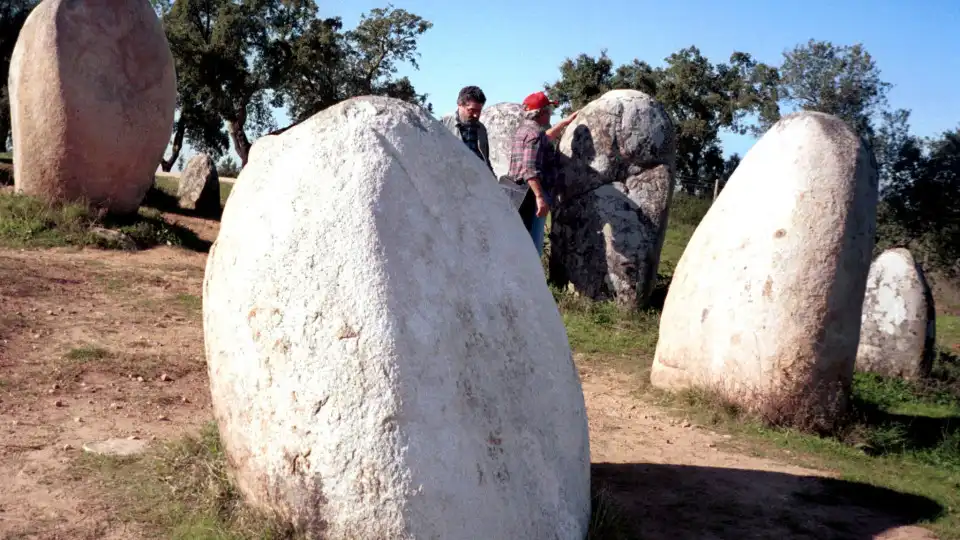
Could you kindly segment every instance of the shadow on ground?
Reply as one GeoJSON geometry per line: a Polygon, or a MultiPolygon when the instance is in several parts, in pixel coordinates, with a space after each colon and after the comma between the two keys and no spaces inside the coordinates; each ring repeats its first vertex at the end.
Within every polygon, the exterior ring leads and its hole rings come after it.
{"type": "Polygon", "coordinates": [[[856,482],[764,471],[663,464],[632,464],[594,463],[592,467],[593,484],[604,488],[618,507],[630,537],[648,540],[702,539],[765,539],[868,540],[891,529],[937,518],[944,510],[939,504],[929,499],[856,482]]]}
{"type": "Polygon", "coordinates": [[[190,217],[209,219],[220,221],[222,214],[222,206],[218,205],[214,208],[194,210],[185,209],[180,206],[177,197],[166,192],[154,185],[153,184],[141,204],[148,207],[164,212],[190,217]]]}

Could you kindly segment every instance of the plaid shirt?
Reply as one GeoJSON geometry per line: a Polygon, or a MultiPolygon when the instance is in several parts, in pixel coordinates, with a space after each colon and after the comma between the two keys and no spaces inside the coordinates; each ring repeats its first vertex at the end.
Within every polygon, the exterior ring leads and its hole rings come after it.
{"type": "Polygon", "coordinates": [[[549,205],[552,201],[552,196],[556,181],[555,149],[546,134],[536,122],[525,119],[516,131],[511,148],[508,175],[514,178],[525,182],[532,179],[538,179],[544,192],[544,197],[549,205]]]}

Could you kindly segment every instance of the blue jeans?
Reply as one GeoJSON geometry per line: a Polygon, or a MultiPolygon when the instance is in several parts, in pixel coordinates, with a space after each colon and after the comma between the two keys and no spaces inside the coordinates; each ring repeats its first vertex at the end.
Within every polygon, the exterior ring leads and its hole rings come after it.
{"type": "Polygon", "coordinates": [[[532,220],[528,231],[538,252],[541,257],[543,252],[546,217],[538,217],[534,216],[532,220]]]}

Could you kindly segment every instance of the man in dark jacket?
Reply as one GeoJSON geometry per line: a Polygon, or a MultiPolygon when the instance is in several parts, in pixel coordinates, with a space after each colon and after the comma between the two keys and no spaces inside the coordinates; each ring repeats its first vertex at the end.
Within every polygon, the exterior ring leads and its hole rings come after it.
{"type": "Polygon", "coordinates": [[[459,93],[457,100],[457,109],[454,113],[444,116],[440,122],[461,139],[467,147],[483,161],[492,172],[492,166],[489,158],[490,154],[487,130],[479,119],[483,108],[486,102],[486,98],[482,90],[476,86],[465,86],[459,93]]]}

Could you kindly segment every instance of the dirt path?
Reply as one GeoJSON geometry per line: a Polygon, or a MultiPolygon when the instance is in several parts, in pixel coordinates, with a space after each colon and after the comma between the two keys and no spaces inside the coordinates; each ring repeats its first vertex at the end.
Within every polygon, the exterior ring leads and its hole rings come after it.
{"type": "MultiPolygon", "coordinates": [[[[0,538],[127,539],[143,537],[136,525],[123,522],[121,509],[103,504],[98,479],[79,476],[72,467],[85,442],[108,438],[173,439],[210,419],[199,302],[205,255],[169,247],[133,254],[88,250],[0,251],[0,479],[0,538]]],[[[670,419],[663,411],[630,394],[636,383],[627,376],[583,365],[581,369],[590,422],[594,478],[605,487],[640,539],[718,538],[888,538],[913,539],[934,538],[921,528],[897,526],[911,522],[873,509],[881,498],[888,509],[919,504],[902,496],[829,479],[829,475],[738,453],[723,436],[670,419]]],[[[205,237],[215,234],[215,225],[183,222],[205,237]]]]}

